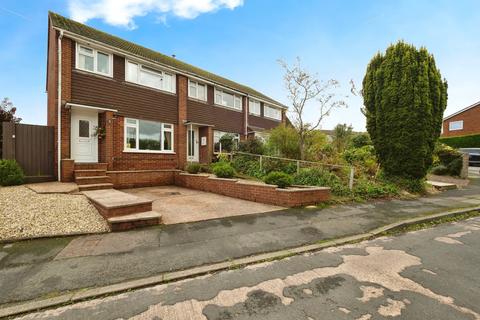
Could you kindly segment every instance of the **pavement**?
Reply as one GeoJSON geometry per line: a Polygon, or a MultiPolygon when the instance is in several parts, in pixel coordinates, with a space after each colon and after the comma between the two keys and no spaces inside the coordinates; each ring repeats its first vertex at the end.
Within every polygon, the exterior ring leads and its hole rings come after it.
{"type": "Polygon", "coordinates": [[[17,319],[158,319],[194,320],[261,319],[271,320],[296,319],[314,320],[345,319],[365,320],[374,319],[459,319],[480,319],[480,281],[478,269],[480,262],[480,216],[460,222],[447,224],[394,237],[384,237],[369,241],[325,249],[321,251],[249,266],[242,268],[151,287],[26,315],[17,319]]]}
{"type": "Polygon", "coordinates": [[[384,225],[406,219],[458,208],[474,207],[480,205],[480,179],[475,179],[471,185],[462,190],[451,190],[435,196],[411,200],[397,200],[338,206],[325,209],[291,209],[183,224],[161,226],[119,233],[35,240],[3,245],[0,249],[0,303],[3,307],[18,302],[34,299],[51,297],[85,288],[99,287],[152,276],[168,272],[201,266],[266,252],[270,252],[367,232],[384,225]]]}
{"type": "Polygon", "coordinates": [[[121,191],[146,199],[152,200],[152,210],[156,211],[162,214],[162,224],[168,224],[185,223],[230,217],[235,216],[248,215],[281,210],[286,208],[283,207],[238,199],[212,193],[174,186],[162,186],[160,187],[153,187],[126,189],[121,191]]]}

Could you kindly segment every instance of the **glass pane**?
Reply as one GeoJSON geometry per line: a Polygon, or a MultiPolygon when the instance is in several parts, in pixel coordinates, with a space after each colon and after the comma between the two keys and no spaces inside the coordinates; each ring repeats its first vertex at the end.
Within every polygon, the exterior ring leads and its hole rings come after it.
{"type": "Polygon", "coordinates": [[[84,138],[86,138],[90,137],[89,124],[91,123],[87,120],[79,120],[79,137],[84,138]]]}
{"type": "Polygon", "coordinates": [[[144,85],[160,89],[162,88],[161,79],[161,75],[154,73],[141,70],[140,73],[140,83],[144,85]]]}
{"type": "Polygon", "coordinates": [[[93,55],[93,50],[89,48],[80,46],[79,48],[81,49],[79,51],[82,53],[90,54],[93,55]]]}
{"type": "Polygon", "coordinates": [[[136,120],[135,119],[131,119],[127,118],[126,120],[127,124],[131,124],[136,125],[136,120]]]}
{"type": "Polygon", "coordinates": [[[168,74],[163,74],[163,89],[167,91],[172,91],[173,86],[172,85],[172,76],[168,74]]]}
{"type": "Polygon", "coordinates": [[[161,123],[150,121],[143,120],[139,120],[139,150],[161,150],[161,123]]]}
{"type": "Polygon", "coordinates": [[[206,90],[205,91],[205,86],[199,84],[198,87],[198,99],[205,100],[206,100],[205,92],[206,90]]]}
{"type": "Polygon", "coordinates": [[[230,94],[226,93],[223,93],[223,99],[224,105],[231,107],[234,107],[234,96],[230,94]]]}
{"type": "Polygon", "coordinates": [[[197,88],[194,84],[190,84],[190,97],[197,98],[197,88]]]}
{"type": "Polygon", "coordinates": [[[138,65],[133,63],[127,62],[127,81],[134,82],[138,82],[138,65]]]}
{"type": "Polygon", "coordinates": [[[235,97],[235,108],[240,109],[241,109],[241,103],[242,105],[241,98],[237,96],[236,96],[235,97]]]}
{"type": "Polygon", "coordinates": [[[163,150],[170,151],[174,150],[173,149],[172,142],[172,132],[164,131],[164,141],[163,150]]]}
{"type": "Polygon", "coordinates": [[[79,54],[79,67],[82,69],[90,71],[94,71],[94,58],[90,56],[82,55],[84,54],[79,54]]]}
{"type": "Polygon", "coordinates": [[[172,125],[170,124],[163,124],[165,130],[166,129],[172,129],[172,125]]]}
{"type": "Polygon", "coordinates": [[[221,105],[222,103],[222,93],[220,92],[216,92],[215,97],[215,103],[221,105]]]}
{"type": "Polygon", "coordinates": [[[126,148],[129,149],[136,149],[136,128],[131,127],[127,127],[126,134],[127,135],[126,140],[126,148]]]}
{"type": "Polygon", "coordinates": [[[99,52],[97,52],[97,71],[101,73],[109,74],[109,55],[99,52]]]}

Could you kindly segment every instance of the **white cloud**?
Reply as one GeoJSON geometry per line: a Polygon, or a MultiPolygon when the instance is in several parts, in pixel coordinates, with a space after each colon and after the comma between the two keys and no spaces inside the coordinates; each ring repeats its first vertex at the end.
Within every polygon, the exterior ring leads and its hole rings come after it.
{"type": "Polygon", "coordinates": [[[163,15],[170,14],[179,17],[189,19],[193,19],[201,14],[211,12],[225,8],[232,10],[239,6],[243,5],[243,0],[69,0],[68,6],[72,19],[83,23],[91,19],[98,18],[102,19],[107,23],[116,26],[126,27],[132,29],[136,27],[134,17],[143,16],[151,12],[158,13],[163,15]]]}

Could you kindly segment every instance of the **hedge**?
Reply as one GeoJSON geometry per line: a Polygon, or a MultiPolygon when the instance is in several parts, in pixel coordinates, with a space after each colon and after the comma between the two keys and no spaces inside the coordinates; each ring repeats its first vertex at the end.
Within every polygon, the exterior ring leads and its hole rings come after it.
{"type": "Polygon", "coordinates": [[[454,148],[480,148],[480,134],[476,134],[478,135],[471,135],[452,137],[440,137],[439,141],[454,148]]]}

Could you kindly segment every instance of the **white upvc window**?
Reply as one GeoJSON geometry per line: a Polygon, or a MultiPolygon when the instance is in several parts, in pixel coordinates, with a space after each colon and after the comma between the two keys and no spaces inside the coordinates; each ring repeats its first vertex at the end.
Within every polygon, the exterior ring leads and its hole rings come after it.
{"type": "Polygon", "coordinates": [[[111,77],[113,76],[113,58],[111,54],[102,51],[83,45],[77,43],[76,48],[76,67],[77,69],[94,73],[111,77]]]}
{"type": "Polygon", "coordinates": [[[281,121],[282,119],[282,113],[280,109],[276,108],[266,105],[264,105],[264,116],[275,120],[281,121]]]}
{"type": "Polygon", "coordinates": [[[463,120],[459,120],[461,121],[453,121],[449,122],[449,131],[452,131],[463,130],[463,120]]]}
{"type": "Polygon", "coordinates": [[[227,107],[238,110],[242,110],[242,97],[238,95],[234,94],[215,88],[215,104],[227,107]]]}
{"type": "Polygon", "coordinates": [[[260,102],[256,100],[255,100],[249,98],[249,113],[253,115],[260,116],[261,114],[261,112],[260,107],[261,109],[260,102]]]}
{"type": "Polygon", "coordinates": [[[218,152],[225,151],[222,147],[220,143],[220,139],[225,135],[229,135],[233,137],[234,148],[238,147],[238,146],[240,142],[240,134],[238,133],[232,133],[216,130],[214,130],[214,152],[218,152]]]}
{"type": "Polygon", "coordinates": [[[207,101],[207,85],[205,84],[190,80],[189,79],[188,95],[190,98],[199,99],[197,100],[207,101]]]}
{"type": "Polygon", "coordinates": [[[173,144],[174,146],[174,128],[173,124],[169,124],[152,121],[135,119],[129,118],[125,118],[124,132],[125,142],[124,152],[141,152],[164,153],[173,153],[174,151],[173,144]]]}
{"type": "Polygon", "coordinates": [[[126,77],[126,81],[150,87],[168,92],[175,93],[175,75],[167,72],[151,68],[138,63],[127,60],[125,69],[126,77]]]}

